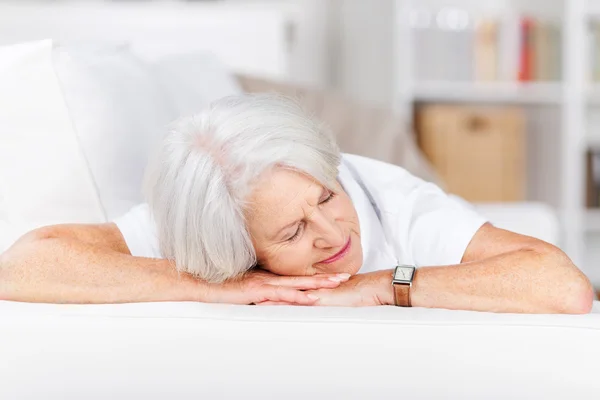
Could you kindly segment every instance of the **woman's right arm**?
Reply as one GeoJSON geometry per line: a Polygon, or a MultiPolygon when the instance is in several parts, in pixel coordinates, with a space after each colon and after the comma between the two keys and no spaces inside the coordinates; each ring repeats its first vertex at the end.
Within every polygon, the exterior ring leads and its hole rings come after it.
{"type": "Polygon", "coordinates": [[[308,305],[315,302],[303,289],[337,287],[340,281],[330,276],[306,277],[281,277],[264,273],[249,273],[243,279],[220,284],[210,284],[178,271],[168,260],[136,257],[132,256],[119,230],[114,223],[97,225],[60,225],[41,228],[24,235],[10,248],[0,256],[0,300],[48,303],[119,303],[165,301],[194,301],[245,304],[256,303],[267,300],[282,301],[292,298],[308,305]]]}

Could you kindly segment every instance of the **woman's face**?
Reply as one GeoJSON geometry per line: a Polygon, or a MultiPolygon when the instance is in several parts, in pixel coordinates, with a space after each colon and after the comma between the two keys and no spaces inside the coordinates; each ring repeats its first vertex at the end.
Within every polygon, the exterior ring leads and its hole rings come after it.
{"type": "Polygon", "coordinates": [[[246,212],[247,223],[257,255],[259,265],[264,269],[280,275],[313,275],[321,273],[343,273],[356,274],[362,265],[362,250],[360,240],[360,229],[356,211],[349,197],[338,183],[332,192],[304,174],[281,168],[275,168],[262,177],[249,199],[249,206],[246,212]]]}

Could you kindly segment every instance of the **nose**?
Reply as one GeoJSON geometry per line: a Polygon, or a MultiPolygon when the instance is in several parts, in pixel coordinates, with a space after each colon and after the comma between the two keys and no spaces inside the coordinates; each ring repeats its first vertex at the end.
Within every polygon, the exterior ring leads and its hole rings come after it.
{"type": "Polygon", "coordinates": [[[320,212],[318,216],[314,215],[315,218],[312,220],[315,225],[317,235],[315,241],[315,247],[322,248],[333,248],[345,246],[347,238],[342,227],[339,222],[327,217],[327,216],[320,212]]]}

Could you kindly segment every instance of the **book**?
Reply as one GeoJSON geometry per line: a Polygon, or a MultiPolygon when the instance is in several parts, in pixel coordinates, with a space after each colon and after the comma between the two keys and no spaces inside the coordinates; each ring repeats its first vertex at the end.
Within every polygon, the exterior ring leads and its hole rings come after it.
{"type": "Polygon", "coordinates": [[[535,20],[528,17],[522,17],[520,23],[520,52],[518,76],[518,80],[521,82],[530,82],[533,78],[534,53],[533,44],[533,32],[535,28],[535,20]]]}
{"type": "MultiPolygon", "coordinates": [[[[430,11],[427,23],[413,26],[415,41],[414,49],[416,62],[415,77],[418,81],[524,82],[551,82],[560,80],[562,73],[562,31],[560,22],[508,12],[495,16],[478,16],[468,12],[468,24],[458,27],[445,23],[436,12],[430,11]]],[[[594,79],[600,81],[600,51],[594,50],[591,60],[594,79]]],[[[594,39],[594,49],[600,48],[600,24],[595,24],[591,31],[591,35],[594,39]]]]}
{"type": "Polygon", "coordinates": [[[552,74],[553,76],[551,61],[551,45],[550,28],[547,23],[537,20],[532,29],[532,37],[533,57],[532,64],[533,80],[538,81],[549,81],[553,79],[552,74]]]}
{"type": "Polygon", "coordinates": [[[498,78],[498,23],[495,19],[485,18],[479,21],[475,28],[475,45],[474,53],[475,63],[474,70],[475,80],[480,81],[496,81],[498,78]]]}
{"type": "Polygon", "coordinates": [[[501,16],[499,20],[499,26],[498,45],[499,51],[498,58],[498,80],[506,82],[515,82],[518,78],[518,69],[520,54],[520,47],[519,16],[512,13],[506,13],[501,16]]]}

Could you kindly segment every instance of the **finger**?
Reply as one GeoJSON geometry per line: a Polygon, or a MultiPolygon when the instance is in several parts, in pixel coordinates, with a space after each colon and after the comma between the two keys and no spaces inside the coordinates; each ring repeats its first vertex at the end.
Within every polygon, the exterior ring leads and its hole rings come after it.
{"type": "Polygon", "coordinates": [[[270,301],[283,302],[292,303],[300,305],[313,305],[319,298],[314,294],[309,293],[305,292],[295,289],[282,286],[272,286],[267,294],[267,300],[270,301]]]}
{"type": "Polygon", "coordinates": [[[297,304],[280,301],[265,301],[256,304],[257,306],[261,306],[278,305],[295,305],[297,304]]]}
{"type": "Polygon", "coordinates": [[[347,274],[321,274],[323,275],[305,276],[292,276],[294,277],[280,276],[274,277],[269,279],[269,283],[275,285],[304,290],[326,288],[334,288],[339,286],[343,282],[347,281],[351,275],[347,274]]]}
{"type": "Polygon", "coordinates": [[[248,274],[248,278],[258,277],[260,279],[266,284],[276,286],[282,286],[302,290],[326,288],[335,288],[339,286],[341,282],[345,282],[349,279],[350,275],[346,273],[340,274],[321,274],[310,276],[287,276],[277,275],[267,271],[257,270],[248,274]]]}
{"type": "MultiPolygon", "coordinates": [[[[359,299],[357,302],[356,291],[350,294],[347,290],[337,289],[332,290],[322,289],[323,290],[308,291],[304,292],[308,295],[318,296],[318,300],[311,305],[316,306],[326,306],[341,307],[358,306],[363,305],[359,299]]],[[[358,294],[358,298],[360,299],[363,297],[358,294]]]]}

